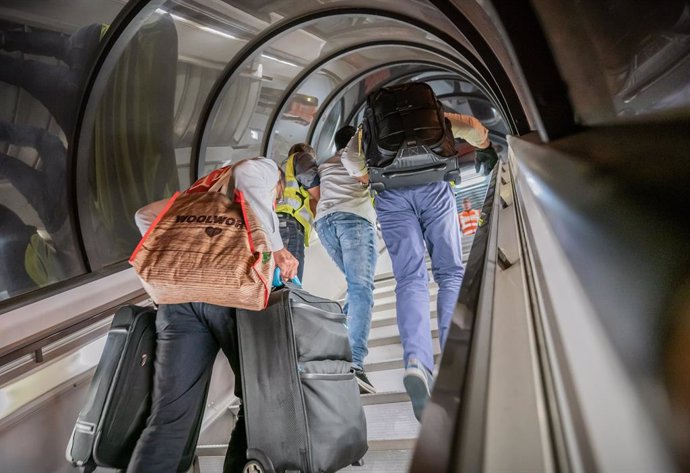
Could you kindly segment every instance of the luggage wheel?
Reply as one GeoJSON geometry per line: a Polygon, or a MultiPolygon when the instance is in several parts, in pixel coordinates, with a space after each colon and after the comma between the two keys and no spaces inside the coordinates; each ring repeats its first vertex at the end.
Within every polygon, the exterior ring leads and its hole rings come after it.
{"type": "Polygon", "coordinates": [[[265,473],[266,470],[264,468],[260,462],[253,460],[251,461],[250,461],[246,464],[245,465],[243,469],[243,473],[265,473]]]}
{"type": "Polygon", "coordinates": [[[364,466],[364,462],[363,458],[360,459],[352,463],[351,466],[355,466],[360,467],[364,466]]]}

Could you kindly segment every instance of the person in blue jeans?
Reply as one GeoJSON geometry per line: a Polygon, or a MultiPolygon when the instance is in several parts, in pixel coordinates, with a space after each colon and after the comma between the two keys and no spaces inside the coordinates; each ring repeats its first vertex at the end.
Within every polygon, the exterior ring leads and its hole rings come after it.
{"type": "Polygon", "coordinates": [[[335,136],[336,154],[319,166],[320,186],[320,199],[317,206],[315,226],[324,248],[345,276],[347,284],[347,296],[344,310],[347,316],[350,342],[352,348],[353,362],[356,377],[362,393],[376,393],[364,370],[364,360],[368,352],[368,339],[372,317],[374,281],[377,256],[376,233],[376,215],[372,205],[367,187],[349,175],[341,161],[341,156],[347,144],[356,131],[354,127],[348,126],[339,130],[335,136]]]}
{"type": "MultiPolygon", "coordinates": [[[[396,316],[404,352],[405,372],[403,382],[411,401],[415,416],[419,421],[430,394],[433,378],[434,359],[430,322],[430,301],[425,254],[429,252],[434,279],[439,287],[437,298],[437,313],[440,343],[444,346],[458,297],[464,273],[457,209],[453,189],[449,183],[441,181],[380,191],[375,197],[375,208],[385,244],[391,258],[396,285],[396,316]]],[[[445,117],[450,121],[454,137],[463,139],[477,149],[477,160],[489,170],[496,163],[496,155],[488,138],[488,130],[474,117],[446,112],[445,117]]],[[[350,175],[368,184],[368,173],[360,130],[348,144],[340,159],[350,175]]]]}

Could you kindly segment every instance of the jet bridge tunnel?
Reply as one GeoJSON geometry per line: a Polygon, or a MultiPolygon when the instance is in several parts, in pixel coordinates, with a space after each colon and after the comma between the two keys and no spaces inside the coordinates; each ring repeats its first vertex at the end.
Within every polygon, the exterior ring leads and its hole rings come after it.
{"type": "MultiPolygon", "coordinates": [[[[447,110],[476,116],[488,129],[502,160],[489,177],[475,173],[468,150],[457,144],[464,163],[457,198],[470,197],[485,221],[473,239],[463,239],[466,273],[445,352],[438,351],[438,377],[421,426],[410,420],[409,404],[400,386],[401,350],[395,324],[395,284],[382,240],[368,366],[379,392],[364,399],[371,448],[359,472],[690,472],[690,115],[690,5],[687,0],[625,2],[616,0],[445,0],[4,0],[0,5],[0,472],[70,472],[63,452],[100,355],[113,312],[123,303],[150,303],[127,260],[139,238],[132,214],[143,205],[168,196],[224,163],[260,155],[282,162],[291,144],[308,141],[323,161],[334,152],[333,134],[342,126],[361,122],[367,96],[381,87],[414,80],[429,83],[447,110]]],[[[218,471],[237,408],[227,362],[216,361],[197,452],[196,471],[218,471]]],[[[305,288],[333,300],[344,297],[345,282],[315,237],[305,261],[305,288]]]]}

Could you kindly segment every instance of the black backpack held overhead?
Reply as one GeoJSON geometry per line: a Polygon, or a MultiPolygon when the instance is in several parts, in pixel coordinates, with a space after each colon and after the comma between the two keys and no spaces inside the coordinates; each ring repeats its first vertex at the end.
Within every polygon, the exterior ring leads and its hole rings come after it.
{"type": "Polygon", "coordinates": [[[367,109],[364,118],[363,143],[372,191],[416,185],[445,180],[459,182],[460,172],[450,123],[444,116],[444,110],[430,86],[425,83],[409,83],[383,88],[369,96],[367,109]]]}

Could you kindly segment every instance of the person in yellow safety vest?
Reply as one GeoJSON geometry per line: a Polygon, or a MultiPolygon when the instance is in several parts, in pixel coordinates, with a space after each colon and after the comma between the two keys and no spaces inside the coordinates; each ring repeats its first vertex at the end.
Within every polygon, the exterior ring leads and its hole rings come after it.
{"type": "Polygon", "coordinates": [[[465,198],[463,201],[463,206],[464,210],[458,214],[458,218],[463,236],[470,236],[476,233],[480,216],[480,212],[478,210],[472,209],[472,204],[469,198],[465,198]]]}
{"type": "Polygon", "coordinates": [[[285,189],[275,209],[279,219],[279,229],[284,245],[293,256],[299,261],[298,274],[300,281],[303,279],[305,246],[309,244],[317,204],[320,197],[320,182],[317,163],[315,159],[315,153],[312,147],[304,143],[299,143],[292,146],[288,153],[288,157],[281,166],[285,174],[285,189]]]}

